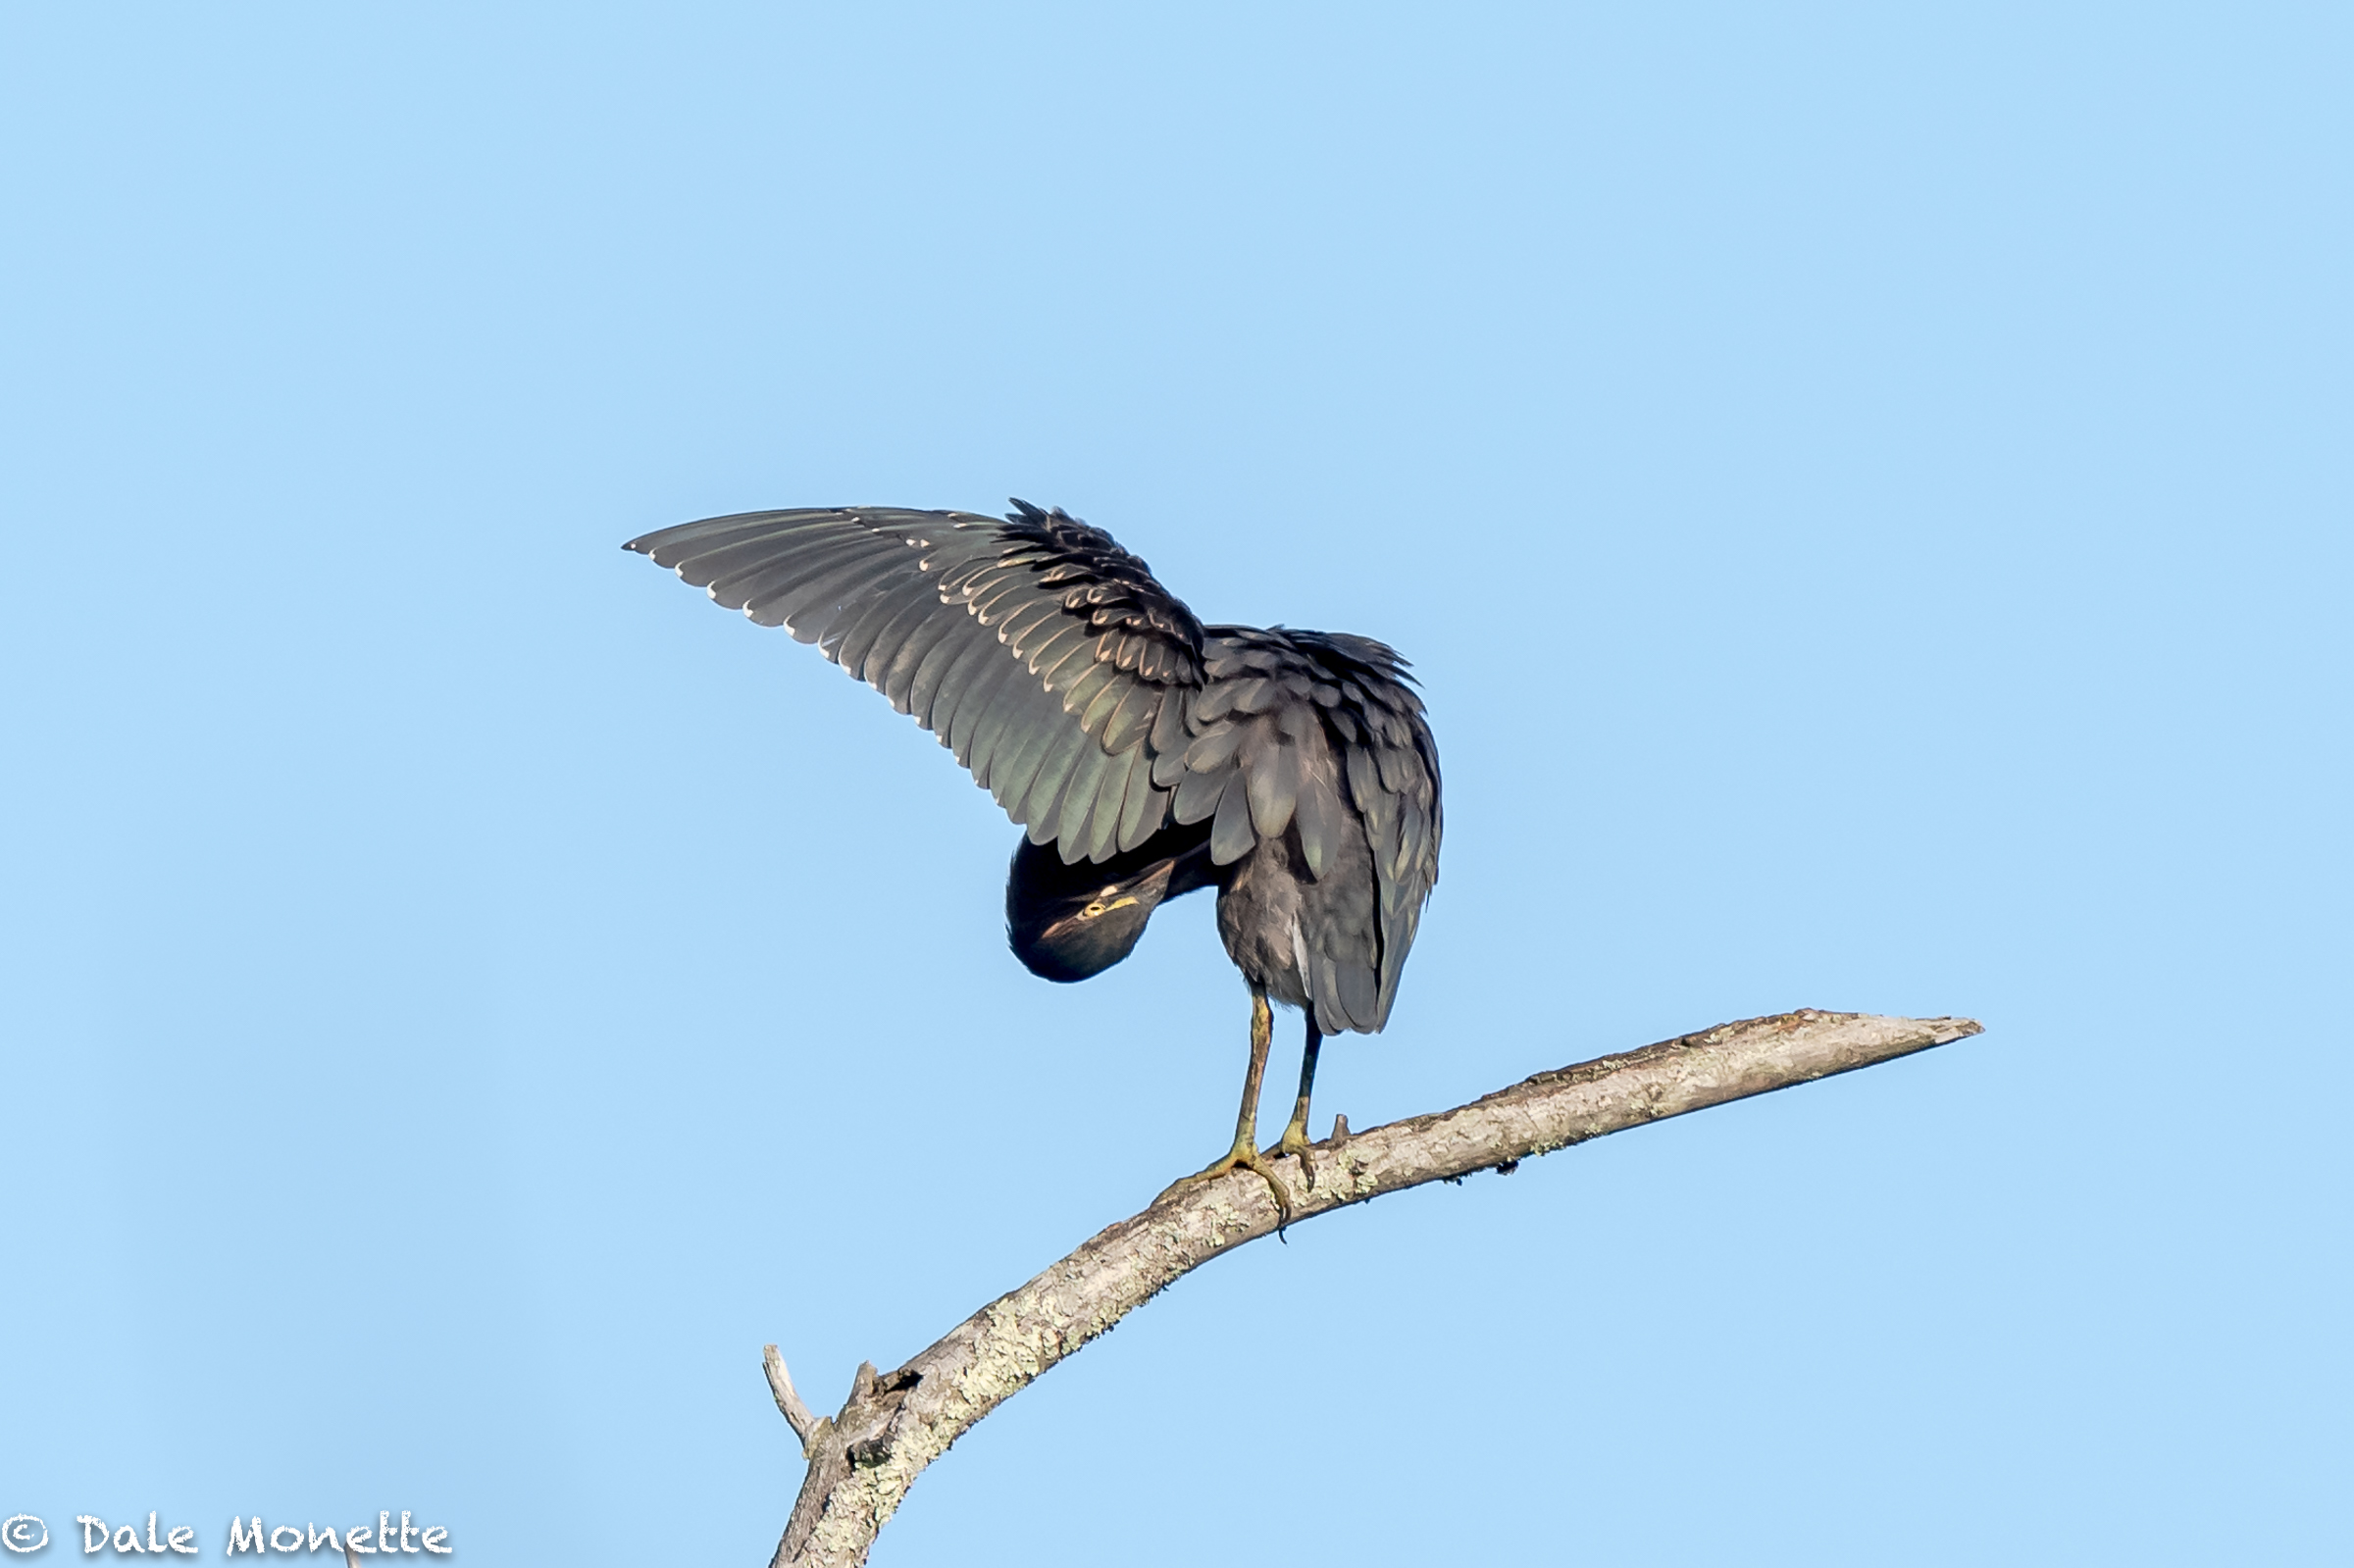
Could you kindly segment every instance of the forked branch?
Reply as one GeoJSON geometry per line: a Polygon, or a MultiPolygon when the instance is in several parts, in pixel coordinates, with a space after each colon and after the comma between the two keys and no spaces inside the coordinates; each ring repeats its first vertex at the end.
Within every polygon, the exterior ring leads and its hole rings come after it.
{"type": "MultiPolygon", "coordinates": [[[[1276,1231],[1280,1215],[1264,1180],[1239,1171],[1214,1182],[1184,1188],[1099,1234],[1032,1281],[996,1300],[897,1370],[883,1376],[862,1364],[842,1412],[829,1420],[813,1419],[794,1391],[773,1345],[764,1359],[776,1400],[803,1443],[809,1470],[771,1568],[846,1568],[859,1563],[918,1474],[984,1415],[1175,1280],[1220,1253],[1276,1231]]],[[[1293,1224],[1377,1195],[1516,1162],[1627,1128],[1874,1064],[1980,1033],[1979,1024],[1957,1017],[1919,1020],[1805,1011],[1736,1023],[1537,1076],[1458,1108],[1350,1134],[1344,1123],[1312,1151],[1312,1178],[1297,1158],[1273,1166],[1291,1197],[1293,1224]]]]}

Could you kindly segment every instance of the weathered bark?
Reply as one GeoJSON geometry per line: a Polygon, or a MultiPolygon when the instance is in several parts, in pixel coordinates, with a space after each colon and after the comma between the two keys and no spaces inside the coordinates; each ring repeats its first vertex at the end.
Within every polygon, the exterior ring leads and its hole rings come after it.
{"type": "MultiPolygon", "coordinates": [[[[780,1407],[803,1443],[809,1470],[771,1568],[845,1568],[859,1563],[918,1474],[989,1411],[1181,1276],[1225,1251],[1274,1232],[1281,1218],[1265,1180],[1240,1172],[1168,1194],[1142,1213],[1106,1229],[1027,1284],[991,1303],[897,1370],[883,1376],[863,1364],[839,1415],[813,1419],[795,1393],[773,1345],[765,1363],[780,1407]]],[[[1334,1138],[1312,1148],[1312,1174],[1288,1157],[1273,1167],[1291,1197],[1293,1224],[1381,1194],[1492,1168],[1509,1171],[1520,1160],[1660,1119],[1864,1067],[1980,1033],[1980,1025],[1961,1018],[1916,1020],[1805,1011],[1737,1023],[1547,1073],[1460,1107],[1352,1134],[1338,1121],[1334,1138]]]]}

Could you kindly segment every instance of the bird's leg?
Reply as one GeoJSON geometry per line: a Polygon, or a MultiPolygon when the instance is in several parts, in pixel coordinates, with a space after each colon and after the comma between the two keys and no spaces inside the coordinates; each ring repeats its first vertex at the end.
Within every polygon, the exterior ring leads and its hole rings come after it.
{"type": "Polygon", "coordinates": [[[1271,1156],[1297,1155],[1302,1161],[1304,1174],[1310,1189],[1314,1186],[1314,1173],[1307,1127],[1312,1087],[1322,1037],[1311,1013],[1305,1024],[1304,1053],[1299,1089],[1294,1112],[1277,1143],[1265,1152],[1271,1156]]]}
{"type": "Polygon", "coordinates": [[[1246,1158],[1255,1150],[1257,1109],[1267,1058],[1271,1047],[1272,1017],[1270,1005],[1262,989],[1254,986],[1250,1060],[1239,1112],[1234,1143],[1222,1166],[1229,1169],[1254,1162],[1246,1158]]]}
{"type": "Polygon", "coordinates": [[[1248,1169],[1260,1175],[1271,1189],[1283,1223],[1288,1225],[1292,1212],[1288,1195],[1255,1147],[1257,1105],[1271,1040],[1272,1013],[1264,989],[1254,985],[1250,1059],[1233,1145],[1228,1152],[1195,1175],[1181,1180],[1159,1195],[1163,1199],[1191,1185],[1224,1176],[1234,1171],[1248,1169]]]}

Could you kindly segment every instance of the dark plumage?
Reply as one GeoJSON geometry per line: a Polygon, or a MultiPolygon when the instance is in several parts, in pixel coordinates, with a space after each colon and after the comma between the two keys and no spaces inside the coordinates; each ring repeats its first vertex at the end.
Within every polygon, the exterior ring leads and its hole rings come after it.
{"type": "Polygon", "coordinates": [[[1265,1046],[1265,997],[1303,1008],[1310,1043],[1298,1113],[1280,1147],[1304,1150],[1308,1080],[1320,1035],[1383,1028],[1438,865],[1442,821],[1437,750],[1403,660],[1381,642],[1341,633],[1203,625],[1107,534],[1064,514],[1019,503],[1005,521],[962,513],[851,507],[741,514],[665,529],[628,543],[762,625],[779,625],[880,691],[935,733],[1026,831],[1006,889],[1009,940],[1024,964],[1049,980],[1080,981],[1125,958],[1161,901],[1214,885],[1221,937],[1254,992],[1254,1063],[1235,1152],[1212,1171],[1246,1165],[1265,1046]]]}

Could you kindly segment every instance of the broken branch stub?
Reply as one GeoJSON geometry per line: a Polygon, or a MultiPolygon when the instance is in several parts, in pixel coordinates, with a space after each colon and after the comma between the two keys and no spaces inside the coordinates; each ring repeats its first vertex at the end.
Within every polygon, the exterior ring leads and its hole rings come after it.
{"type": "Polygon", "coordinates": [[[776,1344],[764,1345],[763,1362],[766,1377],[779,1409],[797,1439],[803,1442],[804,1458],[813,1457],[813,1444],[833,1426],[830,1420],[813,1416],[793,1386],[789,1373],[776,1344]]]}

